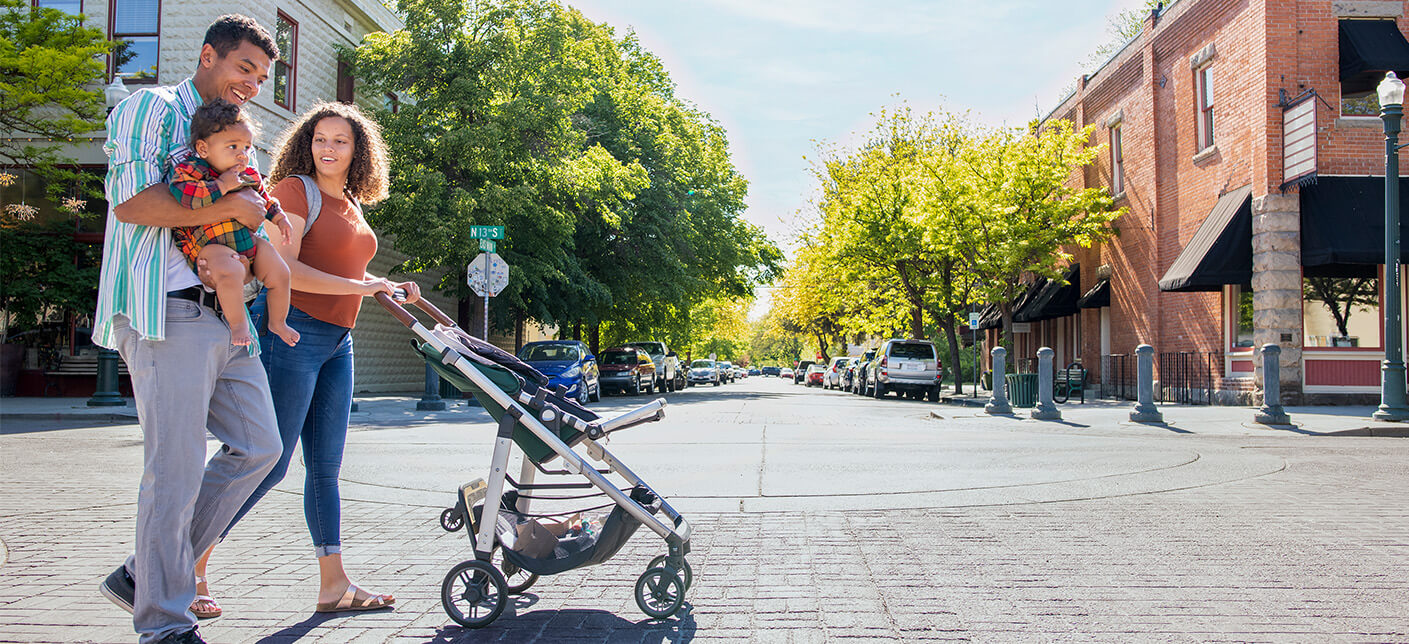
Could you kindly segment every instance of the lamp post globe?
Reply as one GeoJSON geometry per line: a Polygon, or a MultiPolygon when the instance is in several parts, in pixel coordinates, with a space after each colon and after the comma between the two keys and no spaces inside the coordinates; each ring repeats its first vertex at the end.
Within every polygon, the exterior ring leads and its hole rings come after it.
{"type": "Polygon", "coordinates": [[[1397,421],[1409,421],[1409,403],[1406,399],[1406,377],[1401,338],[1402,329],[1401,274],[1401,241],[1399,219],[1398,135],[1400,131],[1405,84],[1392,72],[1388,72],[1377,88],[1386,140],[1385,204],[1385,293],[1383,317],[1385,357],[1382,363],[1382,380],[1381,403],[1373,415],[1376,420],[1397,421]]]}

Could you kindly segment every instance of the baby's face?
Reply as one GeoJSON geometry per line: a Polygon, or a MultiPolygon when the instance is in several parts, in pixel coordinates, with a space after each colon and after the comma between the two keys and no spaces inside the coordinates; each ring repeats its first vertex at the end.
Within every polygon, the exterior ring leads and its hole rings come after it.
{"type": "Polygon", "coordinates": [[[253,152],[252,144],[253,132],[245,122],[238,122],[196,143],[196,150],[199,156],[207,161],[216,172],[222,173],[231,169],[241,170],[249,165],[249,160],[253,152]]]}

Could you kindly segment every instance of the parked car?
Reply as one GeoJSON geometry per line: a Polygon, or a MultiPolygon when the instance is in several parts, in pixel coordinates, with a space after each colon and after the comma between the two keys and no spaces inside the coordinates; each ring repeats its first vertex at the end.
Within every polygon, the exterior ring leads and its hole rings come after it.
{"type": "Polygon", "coordinates": [[[758,368],[754,367],[756,368],[751,368],[747,371],[747,375],[752,376],[756,376],[763,375],[762,371],[758,368]]]}
{"type": "Polygon", "coordinates": [[[813,363],[808,366],[804,378],[804,385],[810,387],[815,386],[822,387],[825,382],[825,374],[827,367],[821,364],[813,363]]]}
{"type": "Polygon", "coordinates": [[[824,377],[823,387],[841,389],[842,376],[845,369],[855,358],[845,356],[832,358],[825,372],[824,377]]]}
{"type": "Polygon", "coordinates": [[[942,367],[934,344],[926,340],[914,340],[892,339],[885,342],[877,353],[877,358],[867,375],[868,391],[878,399],[893,391],[899,395],[918,399],[927,396],[931,402],[938,402],[942,377],[942,367]]]}
{"type": "Polygon", "coordinates": [[[656,391],[663,392],[671,392],[685,388],[685,375],[677,354],[669,349],[665,343],[656,341],[629,342],[626,346],[633,346],[646,352],[651,358],[657,369],[657,378],[655,384],[656,391]]]}
{"type": "Polygon", "coordinates": [[[793,379],[795,384],[802,382],[809,367],[815,363],[812,361],[800,361],[794,370],[794,375],[793,379]]]}
{"type": "Polygon", "coordinates": [[[784,367],[779,370],[779,377],[790,381],[794,381],[794,371],[790,368],[784,367]]]}
{"type": "Polygon", "coordinates": [[[732,363],[727,361],[717,361],[719,375],[721,382],[726,383],[733,382],[735,379],[732,363]]]}
{"type": "Polygon", "coordinates": [[[773,376],[775,377],[779,375],[781,371],[781,368],[776,366],[763,366],[760,371],[762,376],[773,376]]]}
{"type": "Polygon", "coordinates": [[[872,350],[866,352],[862,357],[858,358],[857,364],[854,373],[851,392],[860,395],[869,395],[867,382],[869,373],[875,360],[876,351],[872,350]]]}
{"type": "Polygon", "coordinates": [[[602,351],[599,361],[601,387],[618,390],[628,394],[653,393],[656,379],[656,368],[649,355],[635,346],[621,346],[602,351]]]}
{"type": "Polygon", "coordinates": [[[736,380],[743,379],[747,378],[748,374],[748,370],[740,366],[733,366],[734,377],[736,380]]]}
{"type": "Polygon", "coordinates": [[[697,359],[690,364],[690,368],[688,376],[688,386],[711,384],[718,387],[721,383],[721,379],[718,364],[714,361],[706,359],[697,359]]]}
{"type": "Polygon", "coordinates": [[[567,397],[575,399],[581,404],[600,400],[599,366],[585,343],[571,340],[532,342],[524,345],[517,354],[519,358],[549,377],[549,387],[554,390],[559,386],[567,386],[567,397]]]}

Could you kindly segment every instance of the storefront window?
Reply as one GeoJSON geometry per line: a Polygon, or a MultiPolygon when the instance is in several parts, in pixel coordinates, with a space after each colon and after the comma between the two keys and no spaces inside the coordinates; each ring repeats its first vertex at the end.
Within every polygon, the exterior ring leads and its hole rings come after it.
{"type": "Polygon", "coordinates": [[[1253,294],[1251,290],[1239,287],[1233,287],[1233,301],[1236,306],[1236,323],[1233,347],[1238,348],[1250,348],[1254,346],[1253,331],[1253,294]]]}
{"type": "Polygon", "coordinates": [[[1381,322],[1378,279],[1370,276],[1356,277],[1308,277],[1303,280],[1305,347],[1379,347],[1381,322]]]}

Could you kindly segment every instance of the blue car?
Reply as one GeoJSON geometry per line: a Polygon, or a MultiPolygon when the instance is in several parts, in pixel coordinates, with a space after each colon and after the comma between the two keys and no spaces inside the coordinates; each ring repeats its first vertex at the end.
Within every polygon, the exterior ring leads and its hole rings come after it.
{"type": "Polygon", "coordinates": [[[527,343],[518,352],[519,358],[550,378],[549,387],[555,389],[561,385],[567,387],[567,398],[575,399],[581,404],[600,401],[599,369],[596,360],[585,343],[572,340],[558,340],[527,343]]]}

